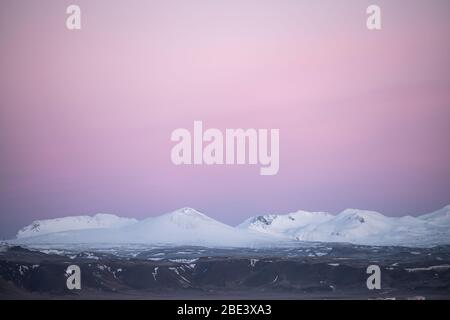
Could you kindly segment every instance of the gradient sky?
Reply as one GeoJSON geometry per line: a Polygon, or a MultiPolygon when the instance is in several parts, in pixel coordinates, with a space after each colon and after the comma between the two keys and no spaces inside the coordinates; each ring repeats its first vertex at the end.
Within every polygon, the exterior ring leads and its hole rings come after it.
{"type": "Polygon", "coordinates": [[[118,1],[94,0],[48,1],[1,0],[0,8],[0,237],[11,237],[18,228],[35,219],[104,212],[139,218],[160,214],[184,206],[192,206],[223,222],[234,224],[249,216],[264,213],[284,213],[300,209],[338,212],[348,207],[376,210],[389,215],[419,214],[435,210],[450,203],[450,0],[344,1],[257,0],[197,1],[192,0],[118,1]],[[170,160],[170,133],[177,128],[192,128],[193,120],[202,120],[205,127],[226,128],[280,128],[280,170],[277,176],[259,176],[259,166],[174,166],[170,160]],[[70,31],[65,28],[65,8],[74,2],[82,9],[82,31],[70,31]],[[383,30],[372,32],[366,29],[366,7],[375,3],[382,7],[383,30]]]}

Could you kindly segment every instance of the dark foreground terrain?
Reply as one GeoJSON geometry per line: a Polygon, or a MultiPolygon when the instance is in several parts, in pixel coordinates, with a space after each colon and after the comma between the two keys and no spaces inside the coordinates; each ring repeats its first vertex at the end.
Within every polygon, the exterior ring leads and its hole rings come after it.
{"type": "Polygon", "coordinates": [[[300,247],[265,249],[211,249],[195,247],[106,247],[97,249],[78,247],[62,250],[49,247],[32,249],[14,246],[2,246],[0,252],[0,299],[152,299],[219,299],[223,298],[246,299],[356,299],[450,299],[450,245],[431,248],[376,247],[339,244],[311,244],[300,247]],[[66,286],[67,275],[66,270],[69,265],[78,265],[81,270],[81,290],[69,290],[66,286]],[[381,290],[369,290],[365,284],[369,276],[366,272],[367,267],[374,264],[381,267],[381,290]]]}

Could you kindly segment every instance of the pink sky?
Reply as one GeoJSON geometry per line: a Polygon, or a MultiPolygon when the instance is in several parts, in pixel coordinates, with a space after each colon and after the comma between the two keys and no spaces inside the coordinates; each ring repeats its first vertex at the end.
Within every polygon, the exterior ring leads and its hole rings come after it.
{"type": "Polygon", "coordinates": [[[292,0],[248,1],[162,1],[108,1],[104,0],[48,1],[2,0],[0,9],[0,236],[34,219],[105,212],[140,218],[163,213],[182,206],[192,206],[222,221],[234,224],[251,215],[266,213],[282,213],[301,209],[337,212],[348,207],[377,210],[389,215],[418,214],[437,209],[450,203],[450,36],[450,2],[445,0],[347,1],[296,1],[292,0]],[[205,127],[226,128],[280,128],[280,170],[277,176],[259,176],[259,166],[174,166],[170,160],[170,133],[177,128],[192,128],[193,120],[202,120],[205,127]],[[376,3],[382,7],[383,27],[382,31],[367,31],[365,24],[367,5],[376,3]],[[74,2],[82,9],[82,31],[68,31],[65,27],[65,8],[74,2]]]}

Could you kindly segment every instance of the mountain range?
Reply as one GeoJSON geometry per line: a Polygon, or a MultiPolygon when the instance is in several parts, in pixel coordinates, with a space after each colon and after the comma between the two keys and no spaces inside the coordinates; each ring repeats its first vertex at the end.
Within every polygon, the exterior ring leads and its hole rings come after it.
{"type": "Polygon", "coordinates": [[[344,242],[365,245],[396,246],[429,246],[450,244],[450,205],[439,210],[419,216],[389,217],[374,211],[347,209],[336,215],[325,212],[317,212],[299,211],[287,214],[273,214],[251,217],[235,227],[227,225],[191,208],[182,208],[163,215],[139,220],[108,214],[97,214],[93,216],[76,216],[45,220],[38,220],[18,231],[16,238],[8,242],[28,245],[49,244],[59,244],[63,245],[74,244],[136,244],[159,245],[189,245],[211,247],[272,247],[307,242],[344,242]]]}

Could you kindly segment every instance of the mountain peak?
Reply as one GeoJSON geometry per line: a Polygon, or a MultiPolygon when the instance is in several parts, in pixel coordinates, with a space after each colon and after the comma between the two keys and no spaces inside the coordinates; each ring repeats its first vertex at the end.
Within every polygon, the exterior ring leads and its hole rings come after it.
{"type": "Polygon", "coordinates": [[[200,214],[204,215],[195,209],[190,207],[183,207],[175,211],[186,214],[200,214]]]}
{"type": "Polygon", "coordinates": [[[152,218],[149,220],[155,219],[159,219],[171,221],[173,223],[181,226],[190,227],[194,227],[198,225],[200,226],[205,223],[212,224],[222,224],[222,223],[194,209],[189,207],[185,207],[178,209],[160,216],[152,218]]]}
{"type": "Polygon", "coordinates": [[[189,207],[185,207],[178,209],[169,213],[168,214],[168,215],[173,216],[177,216],[190,217],[194,218],[196,217],[209,218],[209,217],[193,208],[189,207]]]}

